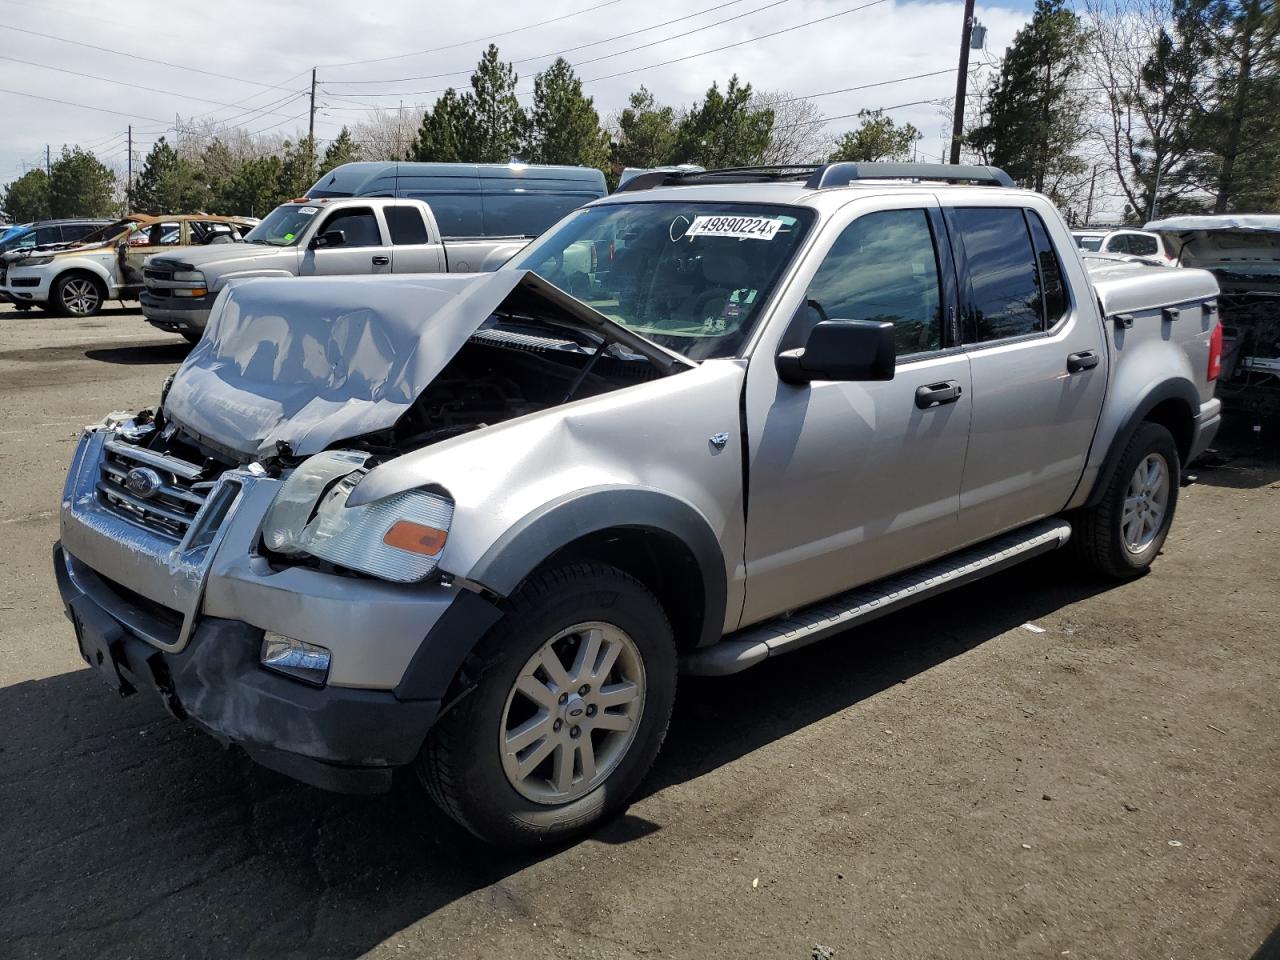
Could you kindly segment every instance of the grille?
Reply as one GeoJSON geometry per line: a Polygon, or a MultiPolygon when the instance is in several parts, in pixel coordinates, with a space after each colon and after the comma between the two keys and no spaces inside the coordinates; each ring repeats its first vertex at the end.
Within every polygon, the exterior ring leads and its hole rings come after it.
{"type": "Polygon", "coordinates": [[[148,267],[144,269],[144,278],[161,282],[173,282],[173,272],[165,270],[159,270],[148,267]]]}
{"type": "Polygon", "coordinates": [[[191,463],[117,440],[110,440],[105,444],[97,489],[102,502],[112,511],[156,532],[176,540],[182,540],[214,484],[202,480],[204,469],[191,463]],[[141,476],[152,481],[152,490],[145,483],[131,490],[128,480],[130,472],[141,468],[151,472],[141,476]],[[151,474],[160,479],[158,486],[151,474]]]}

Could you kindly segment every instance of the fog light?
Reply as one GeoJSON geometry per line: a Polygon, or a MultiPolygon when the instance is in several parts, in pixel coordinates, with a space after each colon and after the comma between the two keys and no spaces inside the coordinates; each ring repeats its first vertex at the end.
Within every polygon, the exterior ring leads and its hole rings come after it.
{"type": "Polygon", "coordinates": [[[259,662],[266,668],[317,686],[323,686],[326,682],[331,656],[326,648],[268,631],[264,633],[259,662]]]}

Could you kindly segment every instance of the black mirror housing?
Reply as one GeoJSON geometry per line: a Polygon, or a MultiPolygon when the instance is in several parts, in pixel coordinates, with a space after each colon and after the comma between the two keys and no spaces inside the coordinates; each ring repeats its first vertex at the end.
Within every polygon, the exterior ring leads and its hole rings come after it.
{"type": "Polygon", "coordinates": [[[780,379],[791,384],[805,384],[814,381],[888,381],[894,378],[896,363],[896,345],[894,325],[889,322],[834,319],[822,321],[813,326],[803,347],[781,351],[776,358],[776,368],[780,379]]]}
{"type": "Polygon", "coordinates": [[[312,248],[333,247],[343,246],[345,243],[345,233],[341,230],[328,230],[313,239],[311,246],[312,248]]]}

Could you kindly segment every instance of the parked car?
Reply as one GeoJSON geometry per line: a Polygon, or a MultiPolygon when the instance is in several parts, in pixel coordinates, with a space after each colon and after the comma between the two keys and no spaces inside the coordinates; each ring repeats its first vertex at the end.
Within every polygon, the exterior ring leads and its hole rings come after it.
{"type": "Polygon", "coordinates": [[[278,207],[246,235],[244,244],[159,254],[148,259],[142,271],[146,288],[139,297],[144,316],[150,324],[197,342],[219,293],[232,281],[265,277],[454,272],[494,269],[526,245],[527,238],[485,239],[442,239],[430,206],[421,200],[364,197],[341,199],[296,200],[278,207]]]}
{"type": "MultiPolygon", "coordinates": [[[[80,242],[86,235],[113,221],[105,219],[64,219],[43,221],[11,226],[0,232],[0,289],[4,284],[5,265],[4,254],[30,249],[38,246],[47,247],[65,243],[80,242]]],[[[7,301],[9,296],[0,290],[0,301],[7,301]]]]}
{"type": "Polygon", "coordinates": [[[84,657],[120,693],[156,689],[171,709],[276,770],[333,790],[384,790],[399,767],[414,767],[441,807],[481,838],[505,844],[545,842],[581,831],[625,804],[653,763],[670,719],[678,673],[731,674],[1070,542],[1083,565],[1121,579],[1145,572],[1166,543],[1184,466],[1208,445],[1220,421],[1213,389],[1221,342],[1211,274],[1114,263],[1092,281],[1055,206],[992,168],[915,164],[833,164],[805,170],[647,175],[564,219],[496,273],[254,280],[229,287],[154,411],[108,418],[82,436],[67,478],[54,570],[84,657]]]}
{"type": "Polygon", "coordinates": [[[0,288],[15,304],[40,306],[64,316],[83,317],[95,315],[108,299],[135,299],[143,286],[142,265],[146,258],[161,249],[166,251],[239,241],[250,226],[238,218],[196,214],[154,216],[134,215],[113,222],[83,236],[79,241],[40,245],[3,255],[5,271],[0,288]]]}
{"type": "Polygon", "coordinates": [[[1209,270],[1216,278],[1222,291],[1218,299],[1224,333],[1222,372],[1217,382],[1217,394],[1230,409],[1255,418],[1280,419],[1280,215],[1233,215],[1183,216],[1148,223],[1144,229],[1159,234],[1181,265],[1209,270]]]}
{"type": "Polygon", "coordinates": [[[1080,229],[1071,231],[1073,238],[1082,251],[1130,255],[1153,258],[1157,258],[1167,263],[1171,263],[1173,259],[1166,250],[1159,236],[1153,233],[1134,229],[1104,229],[1098,230],[1080,229]]]}

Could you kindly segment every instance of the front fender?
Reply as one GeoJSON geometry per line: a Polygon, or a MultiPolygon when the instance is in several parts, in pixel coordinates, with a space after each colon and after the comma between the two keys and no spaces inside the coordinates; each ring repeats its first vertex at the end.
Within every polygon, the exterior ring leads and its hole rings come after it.
{"type": "Polygon", "coordinates": [[[546,504],[507,529],[476,562],[467,578],[500,595],[507,596],[543,561],[575,541],[594,533],[620,528],[656,532],[671,536],[688,548],[696,562],[703,582],[703,613],[699,647],[720,639],[725,613],[728,588],[724,557],[718,540],[708,520],[690,504],[667,493],[639,487],[604,486],[570,492],[546,504]]]}

